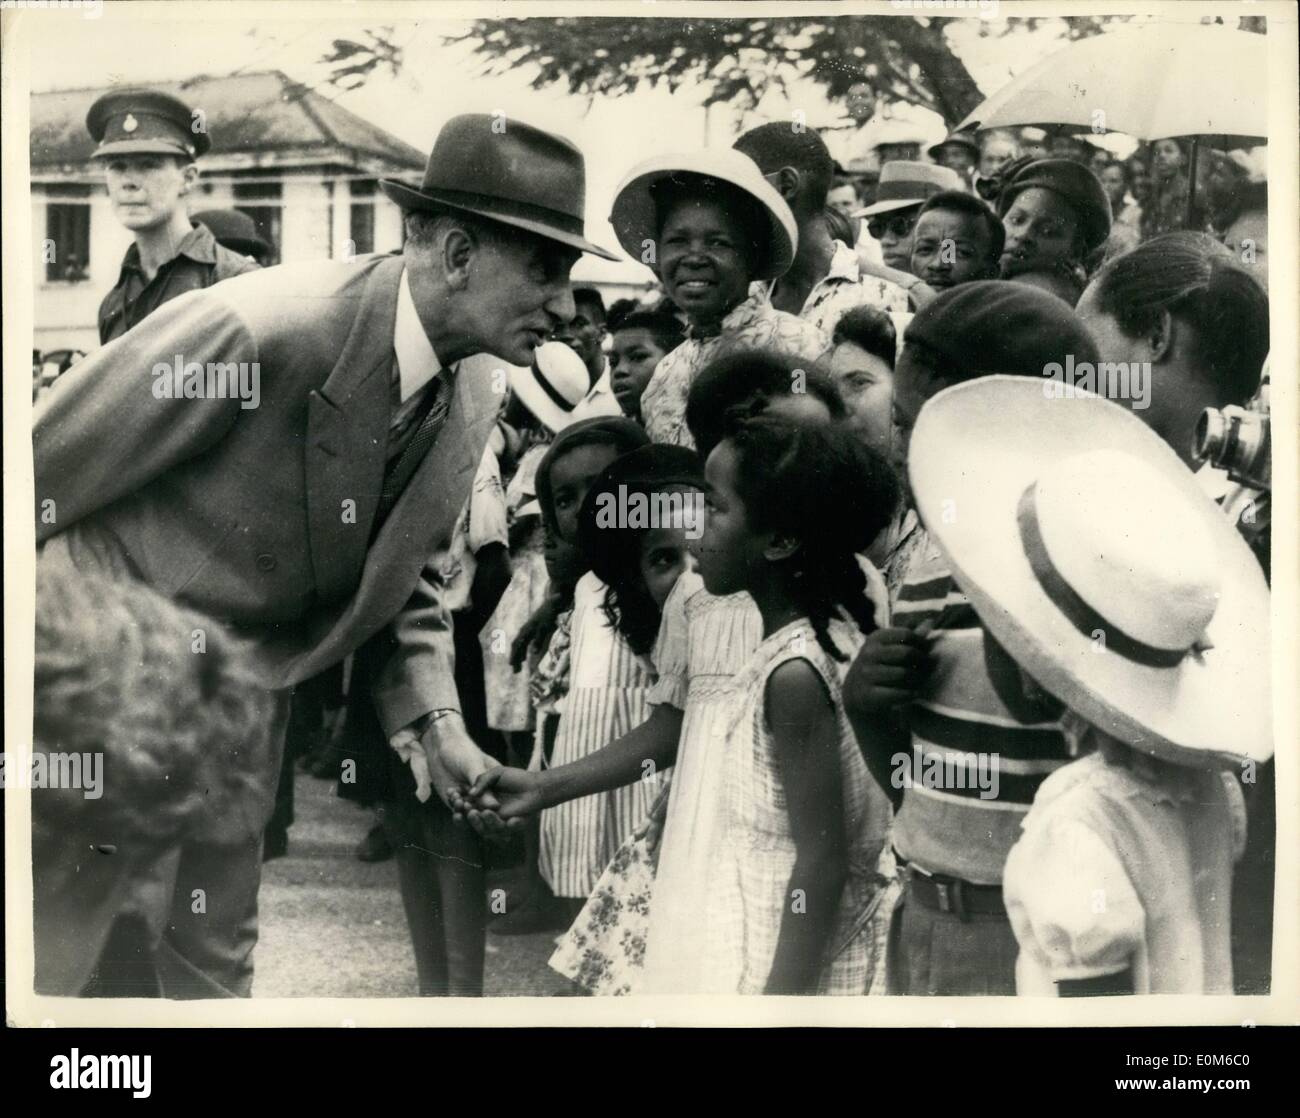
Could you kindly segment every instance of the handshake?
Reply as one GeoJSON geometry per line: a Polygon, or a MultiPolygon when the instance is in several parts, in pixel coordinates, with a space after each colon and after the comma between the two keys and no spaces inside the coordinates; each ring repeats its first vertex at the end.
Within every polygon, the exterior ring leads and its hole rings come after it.
{"type": "Polygon", "coordinates": [[[542,774],[501,766],[476,746],[458,716],[432,721],[420,734],[414,726],[401,729],[390,740],[390,746],[409,764],[417,785],[416,795],[423,803],[434,790],[459,821],[464,821],[485,838],[503,840],[524,825],[525,818],[539,812],[545,804],[541,795],[542,774]]]}

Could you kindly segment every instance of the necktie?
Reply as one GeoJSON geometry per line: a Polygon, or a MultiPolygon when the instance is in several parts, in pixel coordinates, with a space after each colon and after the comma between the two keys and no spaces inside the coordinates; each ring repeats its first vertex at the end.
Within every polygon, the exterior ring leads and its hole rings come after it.
{"type": "MultiPolygon", "coordinates": [[[[435,440],[446,419],[450,407],[452,371],[446,370],[435,378],[425,390],[425,398],[420,405],[424,415],[413,423],[414,432],[402,450],[389,460],[384,476],[376,518],[376,530],[384,521],[435,440]]],[[[399,440],[406,432],[396,431],[390,432],[390,439],[399,440]]]]}

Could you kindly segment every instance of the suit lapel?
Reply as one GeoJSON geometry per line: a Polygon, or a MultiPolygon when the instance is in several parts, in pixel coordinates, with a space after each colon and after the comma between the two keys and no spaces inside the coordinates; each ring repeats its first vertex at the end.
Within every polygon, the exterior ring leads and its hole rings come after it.
{"type": "Polygon", "coordinates": [[[345,597],[354,590],[366,558],[368,540],[381,489],[391,407],[389,377],[393,355],[393,335],[398,287],[403,265],[401,256],[381,259],[366,282],[360,309],[334,368],[322,388],[309,394],[306,467],[309,542],[317,592],[325,602],[345,597]]]}
{"type": "Polygon", "coordinates": [[[501,364],[497,359],[479,355],[460,362],[455,373],[454,389],[447,417],[435,441],[392,509],[366,559],[367,571],[403,572],[396,579],[386,575],[383,582],[404,590],[398,609],[414,588],[416,577],[436,547],[448,538],[466,498],[501,399],[494,386],[491,369],[501,364]]]}

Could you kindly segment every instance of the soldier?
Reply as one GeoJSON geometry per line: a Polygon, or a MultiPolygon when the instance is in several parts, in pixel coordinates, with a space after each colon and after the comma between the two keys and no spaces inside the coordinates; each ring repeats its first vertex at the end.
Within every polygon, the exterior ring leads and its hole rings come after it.
{"type": "Polygon", "coordinates": [[[206,131],[195,127],[196,116],[180,100],[159,91],[134,89],[108,92],[93,104],[87,116],[87,129],[98,144],[92,158],[103,161],[108,194],[116,217],[133,233],[134,243],[126,252],[118,281],[103,299],[97,317],[101,344],[121,336],[171,298],[257,268],[256,263],[219,245],[207,227],[190,222],[185,199],[194,189],[200,175],[194,159],[209,150],[210,138],[206,131]]]}

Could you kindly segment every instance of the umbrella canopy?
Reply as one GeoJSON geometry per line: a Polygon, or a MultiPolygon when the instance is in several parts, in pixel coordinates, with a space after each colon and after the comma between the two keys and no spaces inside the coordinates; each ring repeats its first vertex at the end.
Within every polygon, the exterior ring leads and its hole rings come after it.
{"type": "Polygon", "coordinates": [[[1049,56],[988,98],[961,122],[955,130],[1051,123],[1118,131],[1142,140],[1224,133],[1266,138],[1269,89],[1266,36],[1213,26],[1160,24],[1132,27],[1080,40],[1049,56]]]}

